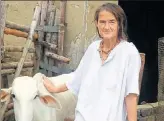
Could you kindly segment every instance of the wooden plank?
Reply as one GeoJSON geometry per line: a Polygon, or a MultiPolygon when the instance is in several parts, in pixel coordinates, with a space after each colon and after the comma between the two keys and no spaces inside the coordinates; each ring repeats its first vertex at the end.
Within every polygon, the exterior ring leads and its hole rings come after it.
{"type": "MultiPolygon", "coordinates": [[[[4,33],[5,23],[6,16],[5,13],[5,5],[4,1],[2,1],[0,0],[0,49],[2,45],[3,47],[4,43],[4,40],[3,42],[4,37],[4,33]]],[[[0,94],[1,92],[2,84],[1,86],[2,82],[2,78],[1,76],[2,74],[1,65],[1,61],[3,57],[2,55],[1,48],[0,51],[0,94]]],[[[0,121],[2,121],[4,117],[5,109],[7,107],[2,107],[2,105],[0,101],[0,121]]],[[[1,96],[0,99],[1,100],[1,96]]]]}
{"type": "MultiPolygon", "coordinates": [[[[41,58],[43,53],[42,49],[43,49],[39,43],[40,42],[44,41],[44,32],[40,31],[38,32],[39,36],[38,42],[35,42],[36,53],[35,58],[36,56],[36,60],[33,62],[35,62],[34,66],[34,70],[33,74],[37,73],[38,71],[39,73],[39,67],[41,60],[42,62],[41,58]]],[[[39,25],[44,26],[45,24],[46,17],[47,13],[47,9],[48,1],[43,1],[41,5],[41,12],[40,21],[39,25]]]]}
{"type": "MultiPolygon", "coordinates": [[[[49,26],[53,26],[54,22],[55,15],[55,11],[53,9],[53,1],[49,1],[48,6],[48,11],[49,15],[48,13],[47,25],[49,26]]],[[[46,33],[46,40],[44,41],[48,42],[51,42],[51,39],[52,33],[46,33]]],[[[48,58],[45,54],[44,56],[44,63],[47,64],[48,64],[51,59],[53,62],[52,58],[48,58]]],[[[45,70],[44,73],[44,74],[48,76],[52,76],[52,72],[50,71],[45,70]]],[[[48,48],[45,48],[45,53],[48,52],[48,48]]]]}
{"type": "Polygon", "coordinates": [[[51,52],[46,52],[45,54],[46,56],[57,60],[65,63],[69,63],[70,61],[70,59],[63,56],[58,55],[51,52]]]}
{"type": "Polygon", "coordinates": [[[35,29],[40,15],[41,9],[41,2],[38,2],[36,6],[33,18],[31,25],[29,34],[28,38],[26,42],[25,48],[24,48],[22,56],[18,64],[18,66],[15,73],[15,77],[18,77],[19,76],[23,66],[23,64],[25,60],[28,50],[28,49],[30,46],[33,39],[34,29],[35,29]]]}
{"type": "MultiPolygon", "coordinates": [[[[41,62],[40,65],[40,67],[50,71],[57,74],[65,74],[73,72],[74,70],[69,69],[59,68],[55,66],[50,66],[52,65],[46,64],[41,62]]],[[[40,71],[43,72],[43,71],[44,70],[40,71]]]]}

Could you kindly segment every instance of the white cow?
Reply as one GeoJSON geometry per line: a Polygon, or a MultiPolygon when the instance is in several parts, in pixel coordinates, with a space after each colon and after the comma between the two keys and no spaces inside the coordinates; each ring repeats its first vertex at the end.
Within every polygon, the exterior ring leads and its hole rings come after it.
{"type": "MultiPolygon", "coordinates": [[[[43,84],[43,77],[44,75],[40,73],[37,73],[33,78],[28,76],[18,77],[13,81],[12,88],[8,90],[3,90],[1,96],[3,95],[3,100],[5,97],[4,95],[10,94],[11,91],[14,103],[14,109],[15,117],[16,121],[63,121],[68,118],[74,116],[74,113],[77,100],[75,96],[72,92],[68,91],[60,93],[52,94],[48,92],[45,88],[43,84]]],[[[64,83],[65,82],[72,79],[73,73],[69,74],[63,74],[59,76],[53,77],[49,77],[49,80],[56,84],[64,83]]]]}

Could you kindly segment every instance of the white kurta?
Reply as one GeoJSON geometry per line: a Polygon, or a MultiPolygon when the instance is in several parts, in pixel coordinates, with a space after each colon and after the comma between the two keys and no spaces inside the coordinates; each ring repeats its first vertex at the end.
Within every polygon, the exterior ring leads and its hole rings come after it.
{"type": "Polygon", "coordinates": [[[141,63],[139,52],[133,44],[123,40],[112,50],[104,64],[103,65],[100,57],[99,50],[100,40],[94,42],[89,46],[82,59],[79,65],[74,74],[74,79],[66,84],[68,88],[72,91],[78,96],[78,100],[76,108],[75,121],[126,121],[127,113],[125,106],[124,98],[130,93],[134,93],[138,95],[139,93],[139,74],[141,63]]]}

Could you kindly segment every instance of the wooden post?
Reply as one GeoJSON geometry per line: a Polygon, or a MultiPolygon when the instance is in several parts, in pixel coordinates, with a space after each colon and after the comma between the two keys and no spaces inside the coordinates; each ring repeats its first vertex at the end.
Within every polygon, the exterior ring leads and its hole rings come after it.
{"type": "MultiPolygon", "coordinates": [[[[63,52],[64,40],[64,35],[65,29],[64,31],[65,27],[64,29],[65,21],[65,17],[66,3],[68,1],[61,0],[60,3],[60,18],[59,16],[60,20],[59,24],[60,26],[58,36],[58,47],[57,45],[58,49],[57,54],[63,56],[63,52]]],[[[62,68],[63,64],[58,61],[56,64],[56,65],[58,68],[62,68]]]]}
{"type": "MultiPolygon", "coordinates": [[[[40,44],[38,43],[42,41],[43,43],[44,39],[44,32],[40,31],[39,30],[38,35],[39,35],[38,42],[35,42],[36,53],[35,57],[36,55],[36,58],[34,66],[34,70],[33,74],[37,73],[39,71],[39,67],[41,59],[41,54],[43,54],[42,48],[40,44]]],[[[45,25],[45,21],[47,16],[46,17],[47,9],[48,1],[43,1],[41,5],[41,9],[40,24],[38,25],[43,25],[44,26],[45,25]]]]}
{"type": "MultiPolygon", "coordinates": [[[[3,46],[4,45],[3,40],[4,35],[5,21],[6,16],[5,15],[5,5],[4,1],[2,1],[0,0],[0,48],[3,46]]],[[[1,98],[0,96],[0,121],[4,120],[3,119],[3,116],[5,111],[5,107],[2,107],[1,104],[2,106],[1,102],[1,98]]],[[[1,48],[0,50],[0,94],[1,92],[2,84],[1,69],[1,65],[2,55],[1,48]]]]}
{"type": "Polygon", "coordinates": [[[58,53],[59,55],[63,55],[63,51],[64,37],[64,30],[62,26],[61,28],[62,24],[64,26],[65,21],[65,17],[66,3],[68,1],[62,0],[60,3],[60,12],[61,10],[60,17],[60,25],[61,29],[60,27],[59,32],[58,36],[59,34],[58,39],[58,53]]]}
{"type": "MultiPolygon", "coordinates": [[[[49,15],[48,13],[47,25],[52,26],[53,26],[54,22],[55,12],[53,9],[53,4],[52,6],[53,2],[54,1],[49,1],[48,6],[48,11],[49,15]]],[[[47,57],[47,55],[46,57],[44,53],[44,62],[45,64],[49,64],[50,60],[52,63],[53,60],[52,59],[47,57]]],[[[46,42],[51,42],[52,33],[46,33],[46,42]]],[[[48,76],[52,76],[52,72],[50,71],[46,71],[48,70],[44,69],[44,74],[48,76]]],[[[48,52],[48,48],[45,48],[45,53],[48,52]]]]}
{"type": "Polygon", "coordinates": [[[24,48],[22,56],[18,64],[18,66],[15,73],[15,77],[14,75],[15,78],[19,76],[23,66],[24,61],[26,57],[28,50],[28,49],[30,46],[33,39],[33,37],[34,31],[38,22],[38,19],[40,15],[41,9],[41,2],[38,2],[36,6],[34,14],[32,23],[31,24],[30,30],[28,38],[26,42],[26,44],[24,48]]]}

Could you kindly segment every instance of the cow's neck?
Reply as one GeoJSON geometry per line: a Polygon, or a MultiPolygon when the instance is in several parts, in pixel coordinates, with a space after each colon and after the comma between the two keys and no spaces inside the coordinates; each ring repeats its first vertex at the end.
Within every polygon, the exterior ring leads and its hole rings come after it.
{"type": "Polygon", "coordinates": [[[33,121],[57,121],[55,120],[56,116],[55,109],[47,106],[42,103],[39,99],[38,97],[34,103],[34,116],[33,121]]]}

